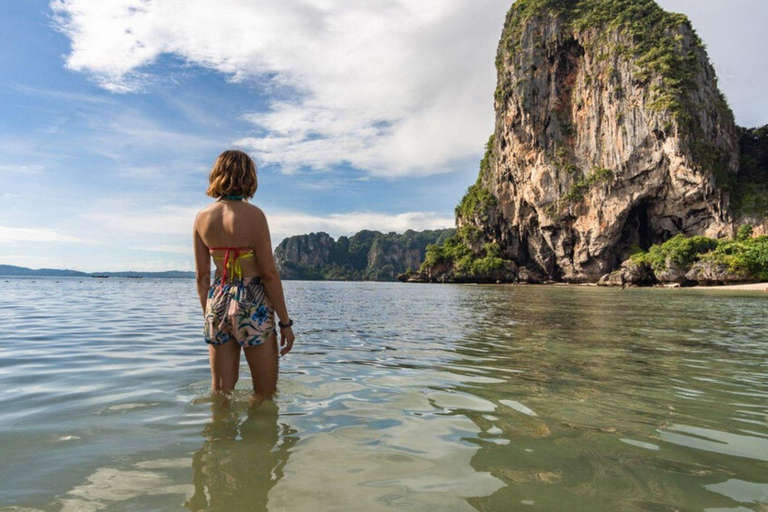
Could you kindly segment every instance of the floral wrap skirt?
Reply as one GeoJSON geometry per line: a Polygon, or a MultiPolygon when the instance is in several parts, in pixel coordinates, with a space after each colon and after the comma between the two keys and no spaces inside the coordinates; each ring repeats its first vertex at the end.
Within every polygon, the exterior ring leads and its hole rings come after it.
{"type": "Polygon", "coordinates": [[[276,332],[274,308],[259,277],[247,277],[222,282],[221,278],[217,278],[209,290],[205,313],[204,336],[206,343],[218,346],[234,338],[241,347],[259,346],[266,341],[276,332]]]}

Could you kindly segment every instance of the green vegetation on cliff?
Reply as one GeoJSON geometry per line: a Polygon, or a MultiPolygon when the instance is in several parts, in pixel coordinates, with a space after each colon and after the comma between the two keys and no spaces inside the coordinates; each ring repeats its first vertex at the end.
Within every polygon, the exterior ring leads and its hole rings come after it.
{"type": "Polygon", "coordinates": [[[586,193],[594,186],[600,183],[612,181],[614,174],[612,170],[603,168],[595,168],[589,176],[583,176],[579,179],[573,182],[568,192],[562,197],[561,201],[566,204],[581,201],[586,193]]]}
{"type": "MultiPolygon", "coordinates": [[[[611,54],[619,54],[631,59],[641,70],[636,78],[646,82],[650,109],[669,111],[680,122],[690,123],[695,112],[688,103],[689,92],[695,85],[694,79],[700,70],[702,43],[685,15],[666,12],[653,0],[517,0],[508,12],[496,62],[499,78],[495,99],[503,103],[511,94],[513,85],[509,81],[504,68],[510,64],[504,58],[510,59],[515,66],[525,65],[523,60],[516,58],[524,47],[523,40],[526,22],[532,18],[549,14],[575,30],[598,29],[604,46],[595,50],[596,58],[606,57],[611,54]],[[620,39],[619,43],[607,41],[607,35],[612,32],[618,32],[626,36],[620,39]],[[680,27],[684,27],[692,40],[687,40],[680,27]]],[[[726,111],[730,112],[724,97],[720,93],[716,99],[726,111]]]]}
{"type": "Polygon", "coordinates": [[[740,153],[740,168],[737,176],[732,177],[730,187],[732,191],[731,199],[736,215],[752,216],[762,218],[768,215],[768,124],[762,127],[748,129],[740,127],[740,137],[739,141],[740,153]]]}
{"type": "Polygon", "coordinates": [[[453,229],[419,231],[409,230],[401,234],[366,230],[361,231],[350,237],[342,236],[335,240],[326,233],[312,233],[308,235],[298,235],[284,239],[275,250],[275,256],[282,277],[286,279],[325,280],[364,280],[387,281],[395,280],[398,274],[406,271],[408,267],[417,268],[423,259],[429,244],[442,243],[456,232],[453,229]]]}
{"type": "Polygon", "coordinates": [[[477,181],[470,186],[455,209],[456,218],[468,222],[457,230],[453,236],[445,240],[443,244],[437,243],[428,246],[424,260],[419,268],[419,272],[428,274],[435,269],[451,270],[464,279],[476,278],[481,279],[504,269],[505,261],[501,258],[498,244],[484,241],[484,233],[472,223],[479,222],[487,223],[498,204],[497,198],[486,188],[491,176],[491,163],[494,157],[495,136],[491,135],[485,146],[485,154],[481,160],[477,181]]]}
{"type": "Polygon", "coordinates": [[[454,235],[446,240],[443,245],[432,244],[427,247],[426,255],[418,272],[429,273],[431,269],[440,268],[452,269],[467,277],[482,277],[504,268],[504,261],[500,255],[500,247],[495,243],[482,243],[483,235],[478,227],[471,225],[464,225],[459,228],[454,235]],[[481,245],[482,249],[478,251],[473,248],[481,245]]]}
{"type": "Polygon", "coordinates": [[[475,219],[486,221],[488,220],[492,211],[497,205],[496,197],[484,187],[491,173],[490,164],[494,148],[495,136],[492,134],[485,146],[485,153],[480,163],[480,167],[477,179],[475,183],[469,187],[467,191],[455,209],[455,214],[457,218],[473,221],[475,219]]]}
{"type": "Polygon", "coordinates": [[[641,251],[631,256],[630,260],[639,265],[647,265],[656,273],[663,272],[669,269],[672,263],[682,269],[689,269],[698,261],[722,265],[728,272],[749,277],[756,280],[768,280],[768,236],[752,237],[752,225],[741,226],[735,239],[717,240],[702,236],[687,237],[678,235],[661,244],[653,245],[647,252],[641,251]]]}

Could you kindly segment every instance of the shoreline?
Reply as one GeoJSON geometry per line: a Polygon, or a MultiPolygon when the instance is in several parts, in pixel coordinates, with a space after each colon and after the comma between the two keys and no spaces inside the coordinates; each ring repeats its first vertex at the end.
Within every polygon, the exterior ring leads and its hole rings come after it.
{"type": "Polygon", "coordinates": [[[617,288],[648,289],[699,290],[747,291],[765,292],[768,293],[768,282],[721,285],[704,285],[682,286],[674,283],[649,285],[645,286],[631,285],[624,286],[612,285],[600,285],[594,282],[584,282],[580,283],[572,282],[553,282],[525,283],[499,282],[495,283],[489,282],[439,282],[417,281],[400,281],[406,284],[412,283],[421,284],[447,284],[470,285],[511,286],[549,286],[572,287],[617,288]]]}
{"type": "MultiPolygon", "coordinates": [[[[659,284],[647,286],[626,286],[625,288],[660,289],[683,290],[700,290],[749,291],[768,292],[768,282],[762,282],[758,283],[737,284],[725,285],[705,285],[683,286],[675,284],[659,284]]],[[[622,288],[618,286],[600,286],[594,283],[583,283],[578,286],[583,286],[607,288],[622,288]]]]}
{"type": "Polygon", "coordinates": [[[722,285],[704,286],[700,285],[692,287],[688,289],[722,290],[732,290],[751,291],[755,291],[768,292],[768,282],[762,282],[760,283],[741,284],[735,285],[722,285]]]}

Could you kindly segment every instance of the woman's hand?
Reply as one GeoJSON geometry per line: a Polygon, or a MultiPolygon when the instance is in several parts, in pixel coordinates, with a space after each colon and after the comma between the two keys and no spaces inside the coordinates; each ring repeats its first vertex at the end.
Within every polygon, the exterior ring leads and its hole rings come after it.
{"type": "Polygon", "coordinates": [[[280,346],[283,347],[280,351],[280,355],[283,356],[289,352],[292,348],[295,338],[291,327],[280,328],[281,333],[281,337],[280,346]]]}

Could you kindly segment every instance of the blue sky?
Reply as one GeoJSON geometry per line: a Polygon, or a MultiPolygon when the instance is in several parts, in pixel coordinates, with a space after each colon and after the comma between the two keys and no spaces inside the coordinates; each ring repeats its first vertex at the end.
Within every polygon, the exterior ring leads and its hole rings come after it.
{"type": "MultiPolygon", "coordinates": [[[[509,1],[425,0],[373,0],[366,2],[269,0],[247,3],[225,0],[214,3],[201,0],[173,1],[27,0],[2,2],[0,60],[0,263],[92,271],[192,269],[191,224],[195,212],[210,201],[204,196],[209,168],[220,151],[233,146],[250,151],[259,166],[260,187],[254,200],[268,214],[274,245],[287,236],[315,231],[349,235],[363,228],[397,231],[453,226],[453,208],[475,176],[485,141],[493,128],[492,94],[495,86],[494,53],[509,1]]],[[[707,45],[724,90],[740,124],[750,126],[768,124],[766,8],[763,0],[662,0],[663,7],[687,14],[707,45]]]]}

